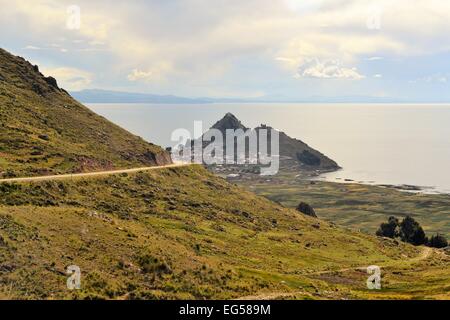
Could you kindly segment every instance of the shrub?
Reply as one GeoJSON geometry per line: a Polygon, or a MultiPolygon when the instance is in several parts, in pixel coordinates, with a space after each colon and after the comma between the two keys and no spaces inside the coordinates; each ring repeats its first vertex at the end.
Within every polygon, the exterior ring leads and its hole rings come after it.
{"type": "Polygon", "coordinates": [[[400,224],[400,237],[402,241],[407,242],[414,245],[420,245],[427,244],[428,240],[423,229],[418,222],[408,215],[400,224]]]}
{"type": "Polygon", "coordinates": [[[428,244],[430,247],[439,248],[443,248],[448,247],[448,242],[445,236],[444,236],[440,234],[436,234],[435,236],[432,236],[428,244]]]}
{"type": "Polygon", "coordinates": [[[11,169],[7,169],[3,174],[3,178],[9,179],[7,178],[13,178],[17,177],[17,174],[11,169]]]}
{"type": "Polygon", "coordinates": [[[0,236],[0,247],[5,247],[7,246],[7,242],[6,241],[2,236],[1,234],[0,236]]]}
{"type": "Polygon", "coordinates": [[[302,202],[298,205],[297,210],[298,211],[306,215],[317,218],[317,216],[313,207],[306,203],[302,202]]]}
{"type": "Polygon", "coordinates": [[[399,237],[403,241],[417,246],[420,245],[428,244],[428,240],[423,229],[418,222],[413,219],[412,217],[408,216],[400,223],[396,217],[390,216],[387,223],[382,223],[376,233],[377,236],[387,237],[391,238],[395,238],[399,237]]]}
{"type": "Polygon", "coordinates": [[[164,274],[168,274],[172,273],[172,271],[169,265],[164,261],[160,261],[159,259],[152,256],[148,254],[146,254],[139,257],[138,262],[143,272],[146,273],[164,274]]]}
{"type": "Polygon", "coordinates": [[[393,238],[398,237],[400,232],[399,229],[399,220],[392,216],[389,219],[387,223],[382,223],[376,233],[377,236],[384,237],[393,238]]]}

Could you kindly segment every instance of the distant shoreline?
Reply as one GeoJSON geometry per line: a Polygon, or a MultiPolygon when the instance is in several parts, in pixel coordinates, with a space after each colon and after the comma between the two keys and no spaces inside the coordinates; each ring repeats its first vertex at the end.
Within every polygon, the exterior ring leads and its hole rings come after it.
{"type": "Polygon", "coordinates": [[[234,102],[230,101],[224,102],[189,102],[185,103],[175,102],[121,102],[123,101],[98,102],[78,100],[85,105],[100,105],[104,104],[113,105],[180,105],[178,106],[186,105],[190,106],[197,105],[231,105],[235,104],[250,105],[260,104],[269,105],[279,104],[284,105],[337,105],[381,105],[404,106],[439,106],[450,107],[450,102],[331,102],[309,101],[261,101],[240,101],[234,102]]]}
{"type": "Polygon", "coordinates": [[[414,101],[405,99],[388,97],[352,96],[344,97],[312,97],[299,99],[268,97],[256,97],[252,98],[232,97],[228,98],[224,97],[183,97],[170,94],[166,95],[158,94],[138,93],[95,89],[88,89],[80,91],[71,91],[70,94],[76,99],[82,103],[87,104],[144,104],[177,104],[181,105],[198,104],[225,104],[229,103],[252,104],[256,103],[269,104],[395,104],[399,105],[403,104],[414,105],[450,105],[450,101],[414,101]]]}
{"type": "Polygon", "coordinates": [[[421,193],[429,195],[437,194],[438,195],[450,195],[450,191],[444,191],[436,189],[436,187],[432,186],[422,186],[410,184],[397,184],[377,183],[373,181],[366,181],[356,180],[348,178],[337,178],[333,180],[324,178],[323,175],[329,172],[319,173],[316,177],[309,179],[312,181],[316,181],[332,183],[341,184],[356,184],[372,186],[380,187],[384,188],[397,190],[402,192],[413,193],[421,193]]]}

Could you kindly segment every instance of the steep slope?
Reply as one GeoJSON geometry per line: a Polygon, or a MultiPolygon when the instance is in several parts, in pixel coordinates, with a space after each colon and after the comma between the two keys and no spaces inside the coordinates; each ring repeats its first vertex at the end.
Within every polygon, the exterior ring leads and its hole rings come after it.
{"type": "Polygon", "coordinates": [[[148,143],[95,114],[68,95],[64,90],[59,88],[55,79],[41,75],[37,66],[33,66],[22,58],[13,56],[0,48],[0,177],[23,176],[88,171],[171,163],[170,156],[159,147],[148,143]]]}
{"type": "MultiPolygon", "coordinates": [[[[302,141],[298,139],[293,138],[289,136],[285,133],[280,131],[279,133],[280,141],[280,156],[284,157],[287,159],[291,159],[292,162],[298,162],[302,169],[313,170],[336,170],[340,168],[337,163],[322,153],[312,148],[302,141]]],[[[261,129],[267,129],[267,126],[261,126],[255,129],[257,131],[261,129]]]]}

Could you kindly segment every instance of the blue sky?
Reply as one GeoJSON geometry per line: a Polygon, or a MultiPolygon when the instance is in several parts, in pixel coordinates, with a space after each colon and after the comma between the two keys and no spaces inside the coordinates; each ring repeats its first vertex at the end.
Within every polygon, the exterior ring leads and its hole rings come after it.
{"type": "Polygon", "coordinates": [[[314,97],[324,98],[354,96],[377,97],[421,101],[450,101],[450,0],[382,0],[376,1],[356,0],[199,0],[145,1],[133,0],[124,2],[100,0],[0,0],[0,46],[39,65],[45,74],[55,76],[63,87],[69,90],[93,88],[162,94],[173,94],[190,97],[237,97],[252,98],[265,96],[304,100],[314,97]],[[78,28],[78,14],[73,5],[80,10],[80,23],[78,28]]]}

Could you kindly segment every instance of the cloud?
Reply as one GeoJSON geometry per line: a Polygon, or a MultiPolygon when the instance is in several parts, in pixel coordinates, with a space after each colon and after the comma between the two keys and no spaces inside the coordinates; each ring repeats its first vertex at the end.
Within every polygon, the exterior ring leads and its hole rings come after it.
{"type": "Polygon", "coordinates": [[[450,77],[449,75],[443,74],[432,74],[434,75],[430,75],[418,78],[408,82],[413,83],[418,83],[423,82],[421,83],[426,83],[433,84],[431,83],[438,84],[445,84],[449,81],[450,77]]]}
{"type": "Polygon", "coordinates": [[[68,49],[61,47],[61,45],[53,43],[46,47],[41,47],[32,45],[28,45],[23,49],[28,50],[35,50],[33,51],[42,50],[56,50],[62,53],[65,53],[69,51],[68,49]]]}
{"type": "Polygon", "coordinates": [[[268,85],[267,79],[273,79],[297,92],[296,82],[292,80],[292,74],[305,78],[362,79],[361,69],[371,75],[380,70],[368,70],[367,61],[391,61],[443,53],[450,50],[448,30],[450,30],[450,0],[416,0],[412,5],[410,0],[377,0],[381,22],[379,31],[368,28],[367,21],[373,8],[374,0],[248,0],[244,1],[216,0],[130,1],[111,3],[106,0],[76,0],[77,5],[81,6],[82,24],[80,30],[70,30],[66,28],[68,6],[74,3],[70,0],[0,0],[2,7],[0,14],[0,37],[6,47],[23,49],[29,43],[45,48],[45,43],[59,43],[61,47],[50,52],[29,49],[29,55],[43,60],[44,53],[62,65],[84,70],[93,69],[104,74],[95,78],[96,86],[108,86],[113,80],[115,85],[129,87],[131,80],[137,89],[173,92],[180,94],[201,95],[205,92],[258,92],[272,89],[274,85],[268,85]]]}
{"type": "Polygon", "coordinates": [[[24,48],[27,50],[41,50],[42,48],[36,46],[30,45],[28,45],[24,48]]]}
{"type": "Polygon", "coordinates": [[[309,13],[313,11],[319,10],[323,2],[322,0],[284,0],[288,8],[296,13],[301,15],[309,13]]]}
{"type": "Polygon", "coordinates": [[[41,68],[43,74],[47,76],[51,76],[57,79],[60,86],[68,90],[81,90],[89,87],[93,80],[93,75],[89,72],[69,67],[44,68],[41,68]]]}
{"type": "Polygon", "coordinates": [[[376,74],[372,76],[375,78],[381,78],[384,76],[381,74],[376,74]]]}
{"type": "Polygon", "coordinates": [[[339,61],[335,60],[329,60],[321,61],[317,59],[313,59],[306,62],[300,66],[297,73],[294,77],[301,78],[310,78],[333,79],[342,79],[359,80],[364,78],[364,76],[358,73],[357,68],[352,68],[344,67],[339,61]]]}
{"type": "Polygon", "coordinates": [[[148,81],[152,80],[153,76],[154,75],[152,71],[142,71],[138,69],[135,69],[131,71],[131,72],[127,77],[129,81],[139,81],[141,80],[148,81]]]}
{"type": "Polygon", "coordinates": [[[372,56],[374,57],[370,57],[365,60],[370,61],[377,61],[382,60],[385,58],[377,56],[372,56]]]}

